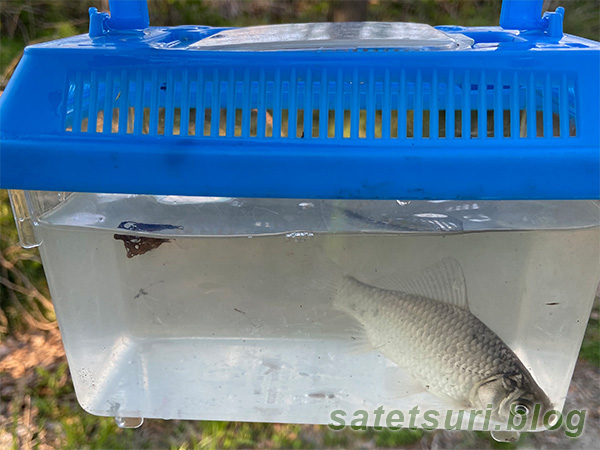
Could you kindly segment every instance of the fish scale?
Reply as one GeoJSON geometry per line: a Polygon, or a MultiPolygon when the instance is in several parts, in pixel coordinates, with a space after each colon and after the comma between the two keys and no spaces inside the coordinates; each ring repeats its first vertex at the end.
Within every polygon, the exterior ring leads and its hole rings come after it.
{"type": "Polygon", "coordinates": [[[427,390],[462,407],[474,407],[469,400],[474,387],[487,380],[522,373],[531,383],[535,383],[519,359],[499,337],[466,308],[418,295],[383,289],[364,283],[350,276],[345,276],[334,298],[334,307],[351,315],[362,325],[368,344],[402,368],[407,369],[410,374],[422,383],[427,390]]]}

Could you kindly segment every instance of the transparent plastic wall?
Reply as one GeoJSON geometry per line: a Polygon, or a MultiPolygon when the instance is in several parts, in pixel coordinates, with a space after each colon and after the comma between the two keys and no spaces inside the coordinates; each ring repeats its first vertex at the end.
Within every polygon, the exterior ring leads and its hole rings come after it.
{"type": "MultiPolygon", "coordinates": [[[[230,198],[27,192],[25,201],[45,267],[79,401],[89,413],[108,416],[313,423],[331,423],[334,411],[346,411],[347,424],[355,411],[428,409],[439,411],[473,408],[490,378],[514,379],[515,373],[530,384],[521,388],[546,408],[562,409],[600,275],[600,209],[597,201],[374,201],[230,198]],[[432,312],[425,307],[426,320],[419,322],[409,312],[426,304],[454,306],[432,312]],[[453,313],[465,318],[462,335],[453,331],[453,313]],[[471,347],[465,339],[481,339],[482,345],[471,347]],[[465,358],[443,365],[463,351],[465,358]],[[509,366],[502,365],[505,358],[514,358],[509,366]],[[479,379],[469,374],[483,372],[479,379]]],[[[494,417],[503,422],[501,403],[514,393],[508,392],[492,399],[494,417]]],[[[25,194],[13,191],[13,203],[25,194]]],[[[481,416],[474,427],[483,427],[481,416]]]]}

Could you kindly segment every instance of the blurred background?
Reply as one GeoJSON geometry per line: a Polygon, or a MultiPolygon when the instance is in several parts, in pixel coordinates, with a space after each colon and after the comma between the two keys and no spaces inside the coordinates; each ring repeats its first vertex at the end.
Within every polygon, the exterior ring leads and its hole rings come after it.
{"type": "MultiPolygon", "coordinates": [[[[486,433],[409,430],[353,431],[349,429],[335,432],[324,426],[194,421],[171,421],[149,420],[138,430],[119,429],[112,418],[98,418],[85,413],[76,401],[39,255],[36,249],[26,250],[20,248],[6,190],[0,190],[0,449],[122,449],[273,448],[562,448],[582,449],[596,448],[600,438],[600,334],[598,298],[593,309],[565,409],[587,409],[585,432],[578,440],[565,437],[563,430],[522,436],[517,444],[498,444],[486,433]]],[[[501,0],[338,0],[149,0],[151,25],[201,24],[215,26],[235,26],[299,22],[344,21],[406,21],[432,24],[497,25],[500,13],[501,0]]],[[[4,89],[26,45],[87,32],[89,6],[108,11],[108,0],[0,0],[0,91],[4,89]]],[[[553,10],[558,6],[566,7],[565,32],[600,41],[600,0],[545,0],[544,10],[553,10]]]]}

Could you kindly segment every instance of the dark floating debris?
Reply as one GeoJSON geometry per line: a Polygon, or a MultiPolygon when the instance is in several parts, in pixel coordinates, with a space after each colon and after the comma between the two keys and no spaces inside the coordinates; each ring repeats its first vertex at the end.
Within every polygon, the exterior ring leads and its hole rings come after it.
{"type": "MultiPolygon", "coordinates": [[[[169,241],[169,239],[119,234],[114,234],[114,240],[122,240],[126,249],[127,257],[132,258],[136,256],[144,254],[152,250],[169,241]]],[[[154,232],[163,230],[182,229],[184,227],[165,224],[148,224],[129,221],[124,221],[119,224],[118,228],[131,231],[154,232]]]]}
{"type": "Polygon", "coordinates": [[[170,230],[177,229],[181,230],[184,228],[181,226],[177,226],[166,224],[153,224],[139,223],[131,221],[124,221],[119,224],[118,228],[124,229],[130,231],[153,232],[165,230],[170,230]]]}

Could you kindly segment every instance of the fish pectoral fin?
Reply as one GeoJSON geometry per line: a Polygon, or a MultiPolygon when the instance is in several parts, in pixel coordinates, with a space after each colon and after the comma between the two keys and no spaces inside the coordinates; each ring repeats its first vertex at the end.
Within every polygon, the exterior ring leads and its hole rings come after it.
{"type": "Polygon", "coordinates": [[[437,263],[425,269],[418,276],[408,277],[404,277],[393,275],[381,277],[374,281],[373,284],[384,289],[398,291],[408,294],[417,295],[457,306],[464,309],[469,310],[467,295],[467,289],[464,275],[460,263],[452,257],[446,257],[437,263]]]}
{"type": "Polygon", "coordinates": [[[435,392],[431,392],[436,398],[442,402],[444,408],[448,410],[452,410],[456,411],[461,410],[467,410],[471,409],[469,405],[465,402],[461,401],[450,396],[442,393],[435,392]]]}
{"type": "Polygon", "coordinates": [[[365,329],[364,325],[360,324],[357,321],[356,326],[346,330],[349,331],[351,343],[350,342],[351,353],[357,355],[363,354],[371,352],[385,353],[385,348],[390,342],[381,342],[370,338],[365,329]]]}
{"type": "Polygon", "coordinates": [[[394,367],[387,367],[384,376],[383,380],[385,388],[388,393],[390,401],[395,401],[413,396],[417,396],[426,395],[426,392],[421,381],[410,375],[404,370],[396,366],[394,367]]]}
{"type": "Polygon", "coordinates": [[[360,332],[352,333],[351,338],[351,354],[358,355],[376,351],[383,346],[383,344],[379,345],[373,344],[368,338],[363,330],[360,332]]]}
{"type": "Polygon", "coordinates": [[[350,353],[354,355],[360,355],[368,353],[377,350],[367,341],[363,341],[359,342],[353,341],[351,347],[350,353]]]}

